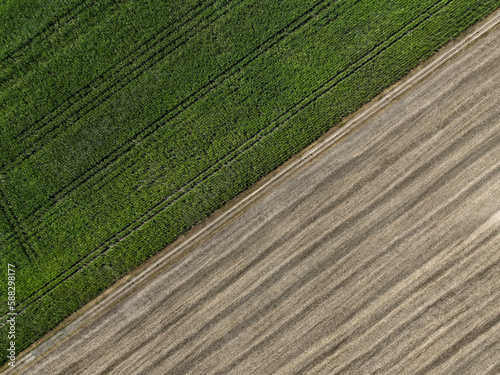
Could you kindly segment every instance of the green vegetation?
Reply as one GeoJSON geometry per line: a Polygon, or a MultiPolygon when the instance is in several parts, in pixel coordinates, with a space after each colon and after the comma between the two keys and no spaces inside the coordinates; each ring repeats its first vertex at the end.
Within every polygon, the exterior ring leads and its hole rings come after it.
{"type": "MultiPolygon", "coordinates": [[[[328,129],[396,81],[449,40],[500,6],[500,0],[447,0],[337,1],[195,0],[157,1],[107,0],[92,2],[87,0],[55,1],[16,0],[0,3],[0,200],[1,264],[14,263],[17,268],[17,351],[22,350],[125,274],[324,133],[328,129]]],[[[7,348],[6,303],[0,304],[0,345],[7,348]]],[[[0,286],[5,291],[7,278],[2,276],[0,286]]]]}

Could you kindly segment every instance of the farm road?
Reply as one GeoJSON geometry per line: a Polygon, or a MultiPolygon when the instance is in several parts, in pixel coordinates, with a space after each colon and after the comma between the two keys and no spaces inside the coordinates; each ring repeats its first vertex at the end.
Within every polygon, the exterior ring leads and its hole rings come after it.
{"type": "Polygon", "coordinates": [[[500,47],[500,27],[496,27],[331,148],[282,179],[237,216],[174,265],[165,269],[134,293],[77,330],[48,353],[19,368],[23,374],[296,374],[368,374],[500,374],[500,47]]]}

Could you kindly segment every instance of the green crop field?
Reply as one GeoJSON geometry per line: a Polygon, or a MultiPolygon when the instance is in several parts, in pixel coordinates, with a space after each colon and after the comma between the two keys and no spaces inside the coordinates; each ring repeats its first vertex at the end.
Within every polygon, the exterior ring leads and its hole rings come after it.
{"type": "Polygon", "coordinates": [[[0,222],[1,266],[0,345],[7,349],[7,263],[16,265],[16,351],[24,349],[126,273],[136,267],[283,162],[404,75],[439,48],[500,6],[500,0],[345,0],[333,1],[301,0],[198,0],[144,1],[122,0],[5,0],[0,2],[0,222]]]}

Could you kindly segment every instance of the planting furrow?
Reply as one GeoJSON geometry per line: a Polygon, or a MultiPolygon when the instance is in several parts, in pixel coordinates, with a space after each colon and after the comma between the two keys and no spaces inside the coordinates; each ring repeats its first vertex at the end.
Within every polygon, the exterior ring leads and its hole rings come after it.
{"type": "Polygon", "coordinates": [[[136,219],[121,231],[111,236],[104,242],[86,256],[79,261],[71,268],[51,281],[38,291],[20,303],[20,312],[26,309],[29,305],[42,297],[56,287],[60,283],[68,279],[73,275],[91,263],[100,256],[136,231],[166,209],[202,183],[221,169],[227,166],[266,137],[274,132],[283,124],[302,111],[356,71],[360,69],[382,52],[411,32],[452,1],[447,0],[435,4],[406,26],[395,33],[385,41],[374,48],[366,55],[348,68],[341,72],[342,76],[337,75],[324,83],[309,96],[294,105],[251,139],[246,142],[222,159],[197,179],[189,182],[189,190],[183,193],[179,191],[175,194],[162,200],[140,217],[136,219]],[[40,296],[35,297],[42,289],[46,289],[40,296]]]}
{"type": "MultiPolygon", "coordinates": [[[[59,189],[46,200],[43,206],[41,206],[28,215],[27,222],[31,224],[40,219],[50,208],[95,177],[102,172],[109,169],[113,164],[124,159],[125,155],[136,146],[145,141],[159,129],[164,126],[170,121],[176,118],[184,111],[206,96],[215,89],[275,46],[289,35],[297,31],[304,26],[316,15],[319,17],[324,16],[324,12],[329,6],[336,2],[329,2],[322,0],[315,4],[297,19],[292,21],[277,33],[264,42],[262,45],[258,46],[247,55],[236,62],[228,69],[216,77],[210,82],[186,98],[172,109],[135,134],[128,140],[115,149],[109,154],[101,159],[98,163],[90,167],[74,180],[59,189]]],[[[99,180],[93,180],[93,185],[96,185],[108,176],[102,173],[99,180]]],[[[354,4],[360,1],[356,0],[354,4]]],[[[334,22],[333,18],[330,22],[334,22]]],[[[340,13],[336,15],[338,17],[340,13]]]]}
{"type": "MultiPolygon", "coordinates": [[[[149,41],[144,43],[124,60],[110,68],[84,87],[80,89],[72,96],[64,101],[62,105],[45,115],[37,122],[24,130],[14,138],[19,142],[27,142],[25,149],[5,163],[0,167],[10,171],[44,147],[44,142],[56,136],[102,104],[171,53],[186,43],[189,38],[195,34],[197,29],[207,18],[209,22],[213,22],[227,13],[230,9],[225,7],[221,13],[216,13],[220,8],[212,9],[214,13],[202,14],[206,9],[217,2],[215,1],[191,10],[194,14],[187,13],[185,18],[178,24],[173,25],[158,35],[151,37],[149,41]],[[172,41],[166,40],[172,35],[176,38],[172,41]],[[175,35],[180,31],[180,36],[175,35]]],[[[235,5],[242,1],[238,0],[235,5]]]]}

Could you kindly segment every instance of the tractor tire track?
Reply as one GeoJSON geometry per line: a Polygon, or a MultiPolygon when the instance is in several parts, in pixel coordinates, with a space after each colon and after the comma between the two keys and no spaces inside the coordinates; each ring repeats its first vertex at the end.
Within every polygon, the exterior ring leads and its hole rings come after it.
{"type": "Polygon", "coordinates": [[[9,60],[13,60],[20,55],[34,43],[39,43],[48,37],[66,24],[70,22],[83,12],[88,9],[96,3],[96,1],[83,0],[74,7],[68,10],[55,20],[51,21],[43,28],[33,36],[29,38],[19,46],[7,54],[4,58],[0,59],[0,69],[4,69],[4,64],[9,60]]]}
{"type": "MultiPolygon", "coordinates": [[[[144,225],[213,175],[219,170],[235,160],[239,156],[250,149],[261,140],[276,130],[281,125],[322,96],[340,82],[352,74],[350,70],[355,71],[359,69],[407,34],[416,28],[449,3],[449,0],[443,2],[434,13],[426,14],[422,20],[414,21],[401,30],[399,30],[358,61],[362,61],[358,67],[354,64],[326,82],[317,89],[308,97],[302,100],[257,134],[212,167],[198,180],[193,180],[182,188],[187,191],[180,190],[159,202],[144,214],[137,218],[121,231],[111,236],[104,242],[50,282],[26,299],[18,303],[19,308],[18,314],[22,313],[27,308],[59,285],[90,264],[107,251],[139,229],[144,225]],[[337,78],[345,73],[345,77],[337,78]]],[[[5,323],[1,322],[0,327],[5,323]]]]}
{"type": "Polygon", "coordinates": [[[330,1],[320,0],[306,12],[297,19],[290,22],[287,26],[271,37],[262,45],[258,46],[248,55],[240,59],[227,70],[223,72],[211,81],[197,91],[193,93],[157,119],[135,134],[126,142],[122,144],[100,160],[94,165],[85,170],[82,174],[75,179],[59,189],[48,198],[44,205],[35,210],[29,214],[28,223],[31,223],[38,219],[60,200],[66,197],[100,173],[104,170],[109,168],[117,161],[121,159],[135,146],[139,144],[152,135],[169,121],[177,117],[182,112],[207,95],[214,89],[260,56],[286,37],[291,32],[307,24],[307,21],[311,19],[314,12],[319,12],[324,10],[335,1],[330,1]],[[303,17],[309,17],[305,21],[303,17]]]}
{"type": "Polygon", "coordinates": [[[371,372],[394,374],[427,373],[447,374],[467,364],[468,373],[489,373],[500,365],[494,351],[498,345],[500,268],[500,196],[497,188],[500,177],[499,94],[498,49],[500,12],[469,40],[444,52],[439,58],[347,123],[356,129],[331,148],[346,132],[346,128],[325,138],[226,213],[178,245],[133,280],[137,288],[124,284],[103,302],[89,309],[64,335],[64,345],[56,337],[41,349],[32,351],[11,373],[97,374],[254,373],[308,373],[371,372]],[[171,265],[156,268],[174,253],[189,250],[189,254],[171,265]],[[392,95],[399,97],[395,103],[387,104],[392,95]],[[485,353],[474,349],[482,342],[485,353]]]}
{"type": "MultiPolygon", "coordinates": [[[[291,25],[283,30],[263,45],[255,49],[251,55],[247,56],[248,60],[241,65],[239,65],[243,59],[233,66],[229,73],[226,72],[208,84],[201,90],[195,93],[172,110],[168,112],[146,128],[147,132],[141,131],[128,142],[122,146],[115,154],[101,160],[98,165],[100,167],[95,171],[93,166],[78,178],[55,193],[47,200],[40,213],[38,209],[29,215],[28,223],[31,225],[36,220],[40,220],[41,216],[46,214],[48,210],[60,201],[71,194],[75,190],[86,183],[99,173],[108,168],[121,158],[133,148],[145,140],[160,128],[189,108],[193,104],[202,99],[214,89],[229,79],[241,69],[245,67],[278,43],[287,36],[306,24],[309,19],[300,22],[295,26],[291,25]]],[[[361,60],[373,52],[372,50],[351,65],[339,72],[331,80],[343,74],[354,66],[361,60]]],[[[307,14],[312,15],[324,10],[325,8],[316,9],[312,8],[307,14]]],[[[95,187],[106,178],[107,174],[103,174],[99,180],[94,180],[95,187]]],[[[194,178],[200,178],[208,172],[207,169],[194,178]]],[[[437,5],[434,4],[422,13],[424,14],[437,5]]],[[[239,147],[244,147],[246,142],[250,142],[254,139],[252,137],[239,147]]],[[[290,109],[281,116],[285,116],[292,110],[290,109]]],[[[48,222],[45,221],[41,224],[48,225],[48,222]]],[[[131,167],[126,165],[122,170],[131,167]]],[[[260,132],[265,133],[266,127],[260,132]]],[[[182,189],[187,185],[184,185],[178,188],[182,189]]],[[[276,121],[281,121],[279,117],[276,121]]],[[[253,137],[261,136],[258,134],[253,137]]],[[[380,44],[374,48],[380,47],[380,44]]],[[[333,18],[330,22],[334,22],[333,18]]]]}
{"type": "MultiPolygon", "coordinates": [[[[153,44],[149,47],[142,43],[140,48],[129,55],[128,60],[124,63],[123,61],[107,70],[66,100],[59,106],[44,116],[39,121],[23,130],[15,139],[20,142],[23,138],[29,141],[31,145],[26,145],[22,152],[3,164],[0,168],[10,171],[16,168],[45,146],[41,142],[56,136],[68,128],[70,124],[76,122],[104,103],[171,53],[187,43],[188,39],[196,33],[199,26],[207,20],[203,17],[198,22],[190,26],[187,31],[182,30],[172,43],[160,44],[169,37],[171,32],[156,40],[156,36],[151,38],[153,44]],[[89,95],[97,95],[89,101],[84,101],[89,95]],[[68,116],[62,117],[66,111],[73,110],[68,116]],[[136,61],[143,59],[137,67],[133,65],[136,61]],[[54,120],[59,120],[59,124],[50,125],[54,120]],[[109,87],[104,87],[101,93],[101,85],[109,85],[109,87]],[[133,67],[130,72],[124,70],[133,67]],[[118,76],[124,71],[124,77],[118,76]],[[154,50],[158,45],[160,50],[154,50]],[[111,82],[108,80],[117,80],[111,82]]],[[[223,7],[222,13],[212,14],[208,21],[213,22],[231,10],[227,7],[223,7]]],[[[178,32],[178,28],[190,23],[193,19],[183,20],[181,26],[172,26],[173,32],[178,32]]],[[[234,0],[236,6],[243,0],[234,0]]],[[[202,10],[195,17],[201,14],[202,10]]]]}

